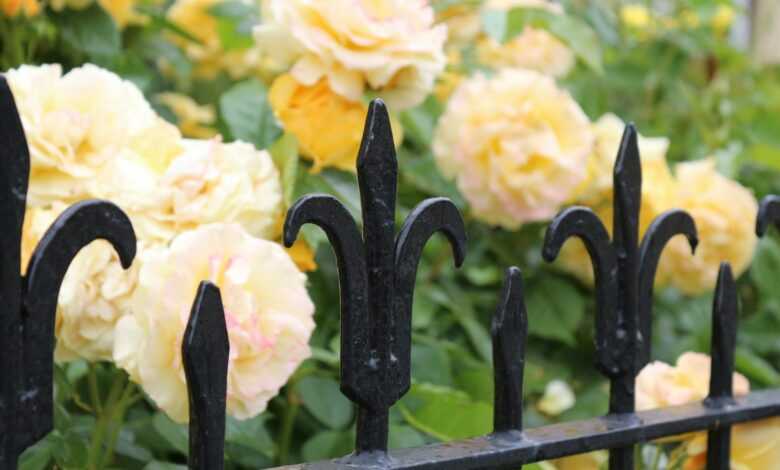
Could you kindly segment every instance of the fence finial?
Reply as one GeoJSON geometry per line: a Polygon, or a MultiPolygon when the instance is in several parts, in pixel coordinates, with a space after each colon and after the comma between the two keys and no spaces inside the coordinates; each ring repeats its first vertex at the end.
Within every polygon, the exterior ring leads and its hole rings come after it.
{"type": "Polygon", "coordinates": [[[516,267],[510,267],[506,273],[499,304],[493,317],[491,330],[493,350],[494,376],[494,432],[522,431],[522,398],[525,351],[528,323],[524,299],[521,270],[516,267]]]}
{"type": "Polygon", "coordinates": [[[189,469],[194,470],[223,470],[224,463],[225,418],[229,351],[230,347],[224,312],[219,289],[214,284],[204,281],[200,285],[195,298],[182,343],[182,352],[183,364],[186,377],[189,401],[189,469]]]}
{"type": "MultiPolygon", "coordinates": [[[[673,235],[682,234],[687,236],[692,246],[696,244],[695,226],[691,217],[680,211],[665,213],[656,220],[643,241],[640,256],[639,237],[639,217],[641,202],[642,175],[637,132],[633,124],[628,124],[625,129],[616,158],[613,176],[613,236],[611,241],[603,224],[591,210],[579,206],[563,210],[548,227],[542,254],[547,261],[553,261],[564,242],[571,236],[577,236],[584,241],[594,267],[597,302],[596,343],[597,365],[611,380],[610,404],[609,411],[613,414],[631,413],[635,410],[634,383],[638,368],[647,355],[650,309],[646,304],[652,302],[652,285],[659,256],[663,247],[673,235]],[[640,328],[640,313],[643,319],[640,328]]],[[[633,469],[633,448],[617,448],[610,452],[610,469],[633,469]]]]}
{"type": "Polygon", "coordinates": [[[395,205],[397,178],[397,164],[389,116],[382,100],[374,100],[370,105],[357,162],[358,181],[361,197],[363,227],[362,236],[348,210],[333,196],[319,194],[306,196],[298,200],[288,211],[284,232],[284,243],[289,246],[293,243],[302,225],[313,222],[325,231],[336,255],[339,269],[341,304],[341,386],[346,396],[358,404],[356,453],[383,455],[387,451],[388,409],[410,388],[411,310],[415,274],[424,244],[434,232],[443,232],[452,245],[457,265],[463,260],[466,239],[463,221],[456,207],[447,199],[437,198],[425,200],[413,210],[396,239],[395,234],[395,205]]]}

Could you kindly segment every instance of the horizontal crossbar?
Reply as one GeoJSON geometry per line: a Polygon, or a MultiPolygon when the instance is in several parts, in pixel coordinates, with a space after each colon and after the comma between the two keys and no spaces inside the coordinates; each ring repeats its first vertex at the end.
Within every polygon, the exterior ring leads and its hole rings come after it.
{"type": "Polygon", "coordinates": [[[510,432],[463,440],[429,445],[417,448],[392,450],[388,459],[381,464],[360,462],[354,457],[282,467],[276,470],[299,470],[368,469],[376,468],[391,469],[495,469],[499,468],[515,469],[520,465],[603,449],[629,446],[642,442],[697,431],[716,429],[738,423],[756,420],[780,415],[780,389],[753,392],[748,395],[736,398],[736,403],[722,408],[709,408],[700,403],[665,408],[624,415],[614,415],[591,419],[550,425],[527,430],[522,433],[510,432]]]}

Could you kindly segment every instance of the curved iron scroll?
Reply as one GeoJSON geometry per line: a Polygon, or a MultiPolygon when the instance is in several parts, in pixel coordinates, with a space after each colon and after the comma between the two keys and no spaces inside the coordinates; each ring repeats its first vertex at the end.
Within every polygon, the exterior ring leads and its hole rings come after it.
{"type": "Polygon", "coordinates": [[[770,195],[763,198],[760,203],[756,224],[756,233],[759,237],[763,237],[766,233],[770,225],[780,226],[780,196],[774,195],[770,195]]]}
{"type": "Polygon", "coordinates": [[[370,104],[357,162],[357,170],[363,225],[362,237],[353,219],[341,203],[328,195],[313,195],[302,198],[289,210],[285,224],[284,243],[290,247],[303,223],[314,223],[325,230],[338,261],[341,302],[341,388],[348,397],[359,405],[358,414],[356,452],[364,458],[382,458],[387,449],[388,409],[408,390],[410,382],[411,319],[414,282],[418,263],[425,242],[436,232],[443,232],[452,245],[457,266],[462,262],[465,252],[465,230],[460,214],[450,201],[440,198],[423,201],[410,215],[396,239],[395,232],[395,204],[397,180],[397,163],[389,117],[383,101],[375,100],[370,104]]]}
{"type": "Polygon", "coordinates": [[[610,242],[609,234],[601,221],[593,211],[584,207],[573,207],[565,210],[555,217],[546,232],[543,247],[543,258],[549,262],[554,261],[565,241],[572,237],[576,237],[582,240],[592,260],[596,292],[595,346],[597,358],[597,366],[605,375],[612,377],[620,373],[620,362],[615,358],[621,354],[623,345],[617,343],[617,337],[612,334],[617,321],[617,307],[615,295],[617,288],[617,261],[610,242]]]}
{"type": "Polygon", "coordinates": [[[649,362],[651,352],[652,334],[652,303],[654,282],[663,247],[676,235],[685,235],[694,254],[698,243],[698,238],[695,223],[688,213],[678,210],[670,210],[657,217],[651,224],[644,235],[640,248],[639,277],[639,286],[638,297],[646,300],[639,303],[639,349],[637,371],[649,362]]]}
{"type": "Polygon", "coordinates": [[[71,261],[82,247],[99,238],[109,241],[118,252],[122,264],[126,269],[135,257],[136,239],[129,219],[117,206],[103,201],[87,201],[72,206],[57,218],[33,252],[25,280],[21,276],[21,241],[29,174],[29,153],[21,122],[10,90],[4,79],[0,76],[0,149],[4,158],[0,170],[0,223],[4,224],[0,239],[0,302],[4,306],[0,316],[0,457],[0,469],[15,469],[20,453],[52,429],[53,419],[53,371],[54,327],[58,294],[62,280],[71,261]]]}

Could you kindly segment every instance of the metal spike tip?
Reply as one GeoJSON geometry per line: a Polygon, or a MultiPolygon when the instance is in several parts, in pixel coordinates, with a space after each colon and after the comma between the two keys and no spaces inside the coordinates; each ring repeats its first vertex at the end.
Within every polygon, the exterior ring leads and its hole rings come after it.
{"type": "Polygon", "coordinates": [[[390,118],[384,101],[379,98],[375,98],[369,105],[364,127],[357,163],[359,171],[372,160],[386,160],[395,166],[395,149],[390,118]]]}

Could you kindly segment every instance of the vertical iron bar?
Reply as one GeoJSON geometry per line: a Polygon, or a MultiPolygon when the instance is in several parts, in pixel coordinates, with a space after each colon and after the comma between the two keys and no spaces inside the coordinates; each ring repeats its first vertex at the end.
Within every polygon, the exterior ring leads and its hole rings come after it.
{"type": "Polygon", "coordinates": [[[0,75],[0,153],[2,160],[0,167],[0,223],[3,228],[0,238],[0,304],[2,308],[0,315],[0,470],[15,470],[18,455],[21,451],[17,445],[18,436],[15,423],[18,418],[17,400],[21,381],[22,346],[21,341],[21,309],[22,293],[20,248],[29,176],[29,152],[21,121],[9,86],[4,78],[0,75]]]}
{"type": "MultiPolygon", "coordinates": [[[[614,210],[613,243],[616,253],[618,272],[618,301],[616,333],[623,352],[621,368],[621,373],[611,381],[609,412],[615,414],[633,413],[635,407],[634,389],[635,385],[638,326],[638,276],[639,258],[638,247],[639,215],[641,199],[641,168],[637,143],[637,132],[632,124],[628,124],[623,135],[615,165],[614,176],[614,210]]],[[[634,470],[634,453],[633,446],[610,450],[610,470],[634,470]]]]}
{"type": "MultiPolygon", "coordinates": [[[[735,364],[735,355],[738,314],[738,302],[736,288],[729,263],[721,263],[713,305],[711,351],[711,371],[709,395],[705,402],[706,406],[714,408],[726,407],[734,403],[733,394],[733,375],[735,364]]],[[[726,426],[708,432],[707,459],[707,470],[728,470],[730,465],[730,454],[731,426],[726,426]]]]}
{"type": "Polygon", "coordinates": [[[522,413],[523,402],[522,397],[525,350],[527,334],[527,315],[525,307],[521,271],[516,267],[510,267],[506,273],[501,299],[493,318],[491,332],[492,336],[494,371],[494,432],[519,431],[523,430],[522,413]]]}
{"type": "Polygon", "coordinates": [[[226,401],[229,348],[229,341],[219,289],[211,283],[204,281],[200,285],[194,301],[182,344],[182,356],[188,391],[190,420],[189,425],[189,469],[194,470],[222,470],[224,466],[224,448],[226,401]]]}

